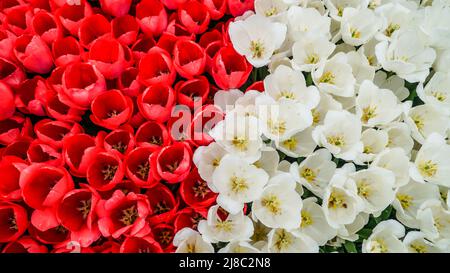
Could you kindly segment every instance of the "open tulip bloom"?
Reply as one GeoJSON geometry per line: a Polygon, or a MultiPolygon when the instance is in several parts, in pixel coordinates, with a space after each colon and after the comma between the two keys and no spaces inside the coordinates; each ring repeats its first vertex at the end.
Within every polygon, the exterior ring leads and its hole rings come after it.
{"type": "Polygon", "coordinates": [[[0,253],[7,253],[215,253],[299,253],[314,252],[409,253],[450,252],[450,4],[444,0],[423,1],[417,0],[356,1],[350,0],[99,0],[47,0],[37,1],[13,0],[0,4],[0,221],[0,253]]]}

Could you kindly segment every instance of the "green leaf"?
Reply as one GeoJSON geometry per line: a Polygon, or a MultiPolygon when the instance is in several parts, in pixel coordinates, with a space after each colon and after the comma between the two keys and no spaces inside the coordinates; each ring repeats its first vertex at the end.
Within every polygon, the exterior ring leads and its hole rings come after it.
{"type": "Polygon", "coordinates": [[[346,241],[344,245],[344,247],[346,251],[346,252],[351,253],[356,253],[358,252],[354,243],[349,241],[346,241]]]}
{"type": "Polygon", "coordinates": [[[360,230],[357,234],[359,235],[359,239],[358,240],[362,242],[363,238],[364,239],[370,238],[369,237],[372,233],[372,229],[368,228],[364,228],[360,230]]]}

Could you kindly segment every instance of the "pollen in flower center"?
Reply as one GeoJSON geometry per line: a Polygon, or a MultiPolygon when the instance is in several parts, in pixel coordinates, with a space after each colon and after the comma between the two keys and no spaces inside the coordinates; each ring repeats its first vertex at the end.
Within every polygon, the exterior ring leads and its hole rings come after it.
{"type": "Polygon", "coordinates": [[[162,245],[166,245],[169,244],[172,238],[170,231],[162,231],[159,236],[159,241],[162,245]]]}
{"type": "Polygon", "coordinates": [[[357,39],[361,37],[361,33],[358,29],[354,28],[352,28],[350,29],[351,35],[351,37],[357,39]]]}
{"type": "Polygon", "coordinates": [[[146,180],[148,177],[150,166],[148,161],[144,164],[138,165],[137,170],[137,174],[142,178],[140,179],[146,180]]]}
{"type": "Polygon", "coordinates": [[[278,13],[278,9],[275,7],[273,7],[265,11],[265,16],[268,17],[272,16],[278,13]]]}
{"type": "Polygon", "coordinates": [[[91,210],[91,199],[87,199],[89,200],[81,200],[80,203],[81,205],[76,209],[81,212],[83,219],[86,219],[88,215],[91,210]]]}
{"type": "Polygon", "coordinates": [[[423,161],[419,164],[418,168],[421,175],[427,178],[434,177],[438,169],[438,165],[432,161],[430,160],[426,160],[428,161],[423,161]]]}
{"type": "Polygon", "coordinates": [[[391,37],[393,33],[399,29],[400,29],[400,25],[394,23],[390,23],[386,29],[384,34],[388,37],[391,37]]]}
{"type": "Polygon", "coordinates": [[[270,119],[267,121],[267,125],[270,130],[272,134],[284,134],[286,130],[286,122],[282,120],[274,121],[271,119],[270,119]]]}
{"type": "Polygon", "coordinates": [[[297,139],[294,137],[292,137],[282,142],[282,145],[287,148],[287,149],[292,151],[296,149],[297,145],[297,139]]]}
{"type": "Polygon", "coordinates": [[[361,120],[365,123],[366,123],[371,119],[377,116],[376,109],[377,111],[377,106],[370,106],[370,105],[362,109],[362,113],[361,120]]]}
{"type": "Polygon", "coordinates": [[[234,176],[232,176],[230,180],[231,184],[231,190],[236,193],[239,193],[244,191],[248,189],[248,185],[245,179],[234,176]]]}
{"type": "Polygon", "coordinates": [[[345,197],[340,194],[334,191],[330,194],[330,196],[328,202],[328,208],[336,209],[339,208],[347,208],[347,204],[345,201],[345,197]]]}
{"type": "Polygon", "coordinates": [[[414,122],[418,130],[421,131],[423,130],[425,125],[424,120],[420,115],[416,115],[412,117],[412,119],[414,122]]]}
{"type": "Polygon", "coordinates": [[[370,184],[367,181],[363,180],[359,180],[361,181],[357,181],[357,187],[358,195],[365,197],[363,198],[368,198],[370,196],[371,192],[371,188],[370,184]]]}
{"type": "Polygon", "coordinates": [[[215,167],[219,166],[220,160],[221,159],[216,158],[212,161],[212,165],[215,167]]]}
{"type": "Polygon", "coordinates": [[[385,253],[389,250],[388,249],[384,241],[380,239],[379,239],[371,242],[370,252],[371,251],[373,253],[385,253]]]}
{"type": "Polygon", "coordinates": [[[124,210],[122,210],[122,218],[118,220],[121,222],[126,226],[131,225],[134,223],[138,216],[138,212],[135,205],[132,206],[124,210]]]}
{"type": "Polygon", "coordinates": [[[412,197],[412,196],[404,194],[397,194],[396,197],[400,203],[403,209],[407,209],[411,206],[413,198],[412,197]]]}
{"type": "Polygon", "coordinates": [[[335,84],[335,80],[336,76],[330,71],[328,71],[324,73],[323,74],[320,78],[319,81],[321,83],[335,84]]]}
{"type": "Polygon", "coordinates": [[[108,165],[102,169],[103,179],[106,181],[112,180],[113,179],[116,172],[118,168],[118,165],[113,165],[115,166],[109,165],[108,165]]]}
{"type": "Polygon", "coordinates": [[[9,229],[15,231],[19,230],[18,229],[17,223],[16,221],[16,217],[14,216],[10,218],[9,219],[9,229]]]}
{"type": "Polygon", "coordinates": [[[232,141],[232,144],[238,149],[242,151],[246,151],[247,149],[248,141],[247,139],[243,137],[239,137],[235,136],[232,141]]]}
{"type": "Polygon", "coordinates": [[[252,40],[250,44],[250,50],[252,53],[252,57],[254,58],[258,58],[258,59],[262,57],[264,53],[265,48],[264,47],[262,43],[258,40],[252,40]]]}
{"type": "Polygon", "coordinates": [[[162,144],[162,140],[161,137],[157,136],[152,136],[149,141],[152,145],[153,144],[160,146],[162,144]]]}
{"type": "Polygon", "coordinates": [[[279,250],[281,250],[287,248],[292,243],[293,239],[291,235],[287,233],[284,229],[282,229],[276,233],[275,243],[274,243],[276,248],[279,250]]]}
{"type": "Polygon", "coordinates": [[[313,224],[313,221],[311,215],[306,211],[302,210],[301,213],[301,227],[304,228],[308,226],[313,224]]]}
{"type": "Polygon", "coordinates": [[[319,62],[320,58],[318,54],[314,53],[313,53],[309,55],[308,55],[305,61],[306,64],[317,64],[319,62]]]}
{"type": "Polygon", "coordinates": [[[329,136],[326,138],[328,143],[335,146],[339,147],[343,147],[345,144],[345,142],[343,136],[339,135],[331,135],[333,136],[329,136]]]}
{"type": "Polygon", "coordinates": [[[205,197],[210,191],[208,186],[206,182],[201,180],[198,180],[195,186],[193,187],[192,188],[194,192],[194,196],[196,197],[205,198],[205,197]]]}
{"type": "Polygon", "coordinates": [[[154,209],[153,209],[155,214],[160,214],[170,211],[170,207],[167,205],[165,201],[161,201],[156,204],[154,209]]]}
{"type": "Polygon", "coordinates": [[[267,196],[262,199],[262,205],[268,209],[272,214],[277,215],[281,213],[281,203],[279,198],[275,195],[269,195],[271,196],[267,196]]]}
{"type": "Polygon", "coordinates": [[[411,244],[410,247],[414,252],[419,253],[427,253],[428,251],[427,252],[427,247],[424,245],[416,243],[417,244],[411,244]]]}
{"type": "Polygon", "coordinates": [[[111,146],[114,149],[118,151],[123,154],[127,148],[127,145],[123,144],[120,140],[119,142],[111,146]]]}
{"type": "Polygon", "coordinates": [[[220,231],[231,232],[233,228],[233,224],[231,220],[220,221],[220,220],[215,224],[215,228],[220,231]]]}
{"type": "Polygon", "coordinates": [[[313,120],[313,125],[317,125],[320,121],[321,119],[320,112],[315,109],[313,109],[312,111],[311,109],[313,120]]]}
{"type": "Polygon", "coordinates": [[[445,94],[446,93],[435,91],[430,93],[432,94],[432,96],[436,98],[438,101],[442,102],[446,100],[447,98],[445,94]]]}
{"type": "Polygon", "coordinates": [[[306,180],[310,183],[314,182],[314,181],[316,178],[317,174],[310,168],[306,168],[308,167],[304,168],[303,168],[300,173],[300,176],[306,180]]]}
{"type": "Polygon", "coordinates": [[[120,113],[116,110],[113,110],[111,111],[106,115],[110,118],[116,117],[116,116],[120,113]]]}
{"type": "Polygon", "coordinates": [[[296,97],[294,93],[290,91],[281,91],[279,95],[278,94],[278,99],[283,98],[291,99],[295,99],[296,97]]]}
{"type": "Polygon", "coordinates": [[[167,164],[166,167],[169,172],[173,173],[179,166],[179,162],[177,161],[176,161],[172,164],[167,164]]]}

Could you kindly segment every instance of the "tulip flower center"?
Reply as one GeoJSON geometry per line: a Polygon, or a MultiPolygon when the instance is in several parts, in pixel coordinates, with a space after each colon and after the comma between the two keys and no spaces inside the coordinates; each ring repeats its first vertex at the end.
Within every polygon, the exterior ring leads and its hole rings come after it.
{"type": "Polygon", "coordinates": [[[108,165],[101,171],[103,175],[103,179],[106,181],[109,181],[113,179],[118,168],[118,165],[113,165],[115,166],[109,165],[108,165]]]}
{"type": "Polygon", "coordinates": [[[340,6],[338,7],[337,8],[337,12],[338,10],[337,14],[340,18],[341,17],[343,16],[343,12],[344,8],[340,6]]]}
{"type": "Polygon", "coordinates": [[[336,209],[339,208],[345,208],[345,210],[348,206],[343,195],[333,191],[330,195],[328,202],[328,208],[336,209]]]}
{"type": "Polygon", "coordinates": [[[443,102],[446,100],[446,96],[443,92],[439,92],[435,91],[437,92],[431,92],[432,96],[436,98],[438,101],[443,102]]]}
{"type": "Polygon", "coordinates": [[[377,106],[368,106],[362,109],[362,115],[361,120],[365,123],[369,122],[368,121],[376,116],[377,116],[376,110],[377,108],[377,106]]]}
{"type": "Polygon", "coordinates": [[[232,141],[232,143],[235,147],[241,151],[246,151],[247,149],[248,141],[247,139],[243,137],[239,137],[235,136],[232,141]]]}
{"type": "Polygon", "coordinates": [[[268,17],[272,16],[278,13],[278,9],[275,7],[273,7],[265,11],[265,16],[268,17]]]}
{"type": "Polygon", "coordinates": [[[212,165],[215,167],[219,166],[220,162],[220,159],[216,158],[212,161],[212,165]]]}
{"type": "Polygon", "coordinates": [[[412,117],[412,119],[414,122],[418,130],[421,131],[423,130],[425,125],[424,120],[420,115],[416,115],[412,117]]]}
{"type": "Polygon", "coordinates": [[[80,206],[76,209],[82,213],[83,220],[84,219],[86,219],[91,209],[91,199],[87,199],[89,200],[81,200],[80,202],[81,206],[80,206]]]}
{"type": "Polygon", "coordinates": [[[296,98],[295,94],[293,92],[289,91],[281,91],[278,97],[279,98],[294,99],[296,98]]]}
{"type": "Polygon", "coordinates": [[[316,178],[317,174],[312,169],[308,168],[303,168],[301,172],[300,173],[301,177],[308,181],[310,183],[314,182],[316,178]]]}
{"type": "Polygon", "coordinates": [[[231,232],[233,228],[233,222],[230,220],[226,220],[224,221],[218,220],[216,224],[215,223],[215,228],[220,231],[231,232]]]}
{"type": "Polygon", "coordinates": [[[336,77],[332,72],[328,71],[324,73],[319,80],[320,83],[335,84],[335,79],[336,77]]]}
{"type": "Polygon", "coordinates": [[[301,213],[301,227],[304,228],[308,226],[313,224],[313,221],[311,215],[306,211],[302,210],[301,213]]]}
{"type": "Polygon", "coordinates": [[[186,252],[189,253],[195,253],[196,249],[196,248],[195,244],[187,244],[186,247],[186,252]]]}
{"type": "Polygon", "coordinates": [[[309,55],[308,55],[305,61],[306,64],[315,64],[319,62],[320,58],[318,54],[314,53],[313,53],[309,55]]]}
{"type": "Polygon", "coordinates": [[[170,211],[170,207],[167,205],[165,201],[161,201],[156,204],[154,209],[154,213],[158,215],[159,214],[160,214],[170,211]]]}
{"type": "Polygon", "coordinates": [[[151,137],[149,142],[155,145],[159,145],[158,146],[162,145],[162,141],[161,137],[157,136],[153,136],[151,137]]]}
{"type": "Polygon", "coordinates": [[[16,218],[15,216],[11,216],[13,217],[9,218],[9,229],[15,231],[19,230],[18,229],[17,222],[16,223],[16,218]]]}
{"type": "Polygon", "coordinates": [[[119,113],[120,112],[116,110],[112,110],[106,115],[110,118],[116,117],[119,113]]]}
{"type": "Polygon", "coordinates": [[[68,230],[64,227],[61,225],[60,225],[56,227],[56,232],[62,234],[68,233],[67,232],[68,230]]]}
{"type": "Polygon", "coordinates": [[[356,39],[360,38],[361,34],[361,33],[358,29],[352,28],[350,30],[351,33],[351,37],[356,39]]]}
{"type": "Polygon", "coordinates": [[[320,116],[320,112],[315,109],[312,109],[314,110],[310,110],[312,111],[313,123],[315,125],[317,125],[320,121],[321,120],[320,116]]]}
{"type": "Polygon", "coordinates": [[[170,231],[162,231],[159,236],[159,242],[163,245],[167,245],[171,242],[172,236],[170,231]]]}
{"type": "Polygon", "coordinates": [[[258,40],[252,40],[250,44],[250,50],[252,53],[252,57],[254,58],[258,58],[258,59],[262,57],[264,53],[265,48],[264,47],[262,43],[258,40]]]}
{"type": "Polygon", "coordinates": [[[150,166],[148,161],[144,164],[138,165],[137,170],[137,174],[144,180],[146,180],[148,177],[150,166]]]}
{"type": "Polygon", "coordinates": [[[380,239],[378,239],[371,242],[370,252],[371,251],[373,253],[385,253],[389,250],[388,249],[384,241],[380,239]]]}
{"type": "Polygon", "coordinates": [[[271,196],[264,197],[261,202],[263,206],[267,208],[272,214],[276,215],[281,214],[281,203],[278,197],[274,195],[269,195],[271,196]]]}
{"type": "Polygon", "coordinates": [[[371,192],[371,188],[369,184],[366,180],[359,180],[361,181],[357,181],[357,188],[358,194],[359,196],[363,196],[364,198],[368,198],[370,196],[371,192]]]}
{"type": "Polygon", "coordinates": [[[172,173],[179,167],[179,163],[180,162],[176,161],[175,162],[171,164],[167,164],[166,167],[167,170],[172,173]]]}
{"type": "Polygon", "coordinates": [[[121,222],[126,226],[131,225],[134,223],[138,216],[138,212],[135,205],[132,205],[132,206],[126,209],[122,210],[122,218],[118,220],[121,222]]]}
{"type": "Polygon", "coordinates": [[[404,194],[397,194],[396,197],[400,203],[403,209],[407,209],[411,206],[413,198],[411,196],[404,194]]]}
{"type": "Polygon", "coordinates": [[[194,192],[194,196],[196,197],[200,197],[203,199],[210,191],[208,186],[206,182],[204,181],[197,181],[196,186],[192,187],[192,188],[194,192]]]}
{"type": "Polygon", "coordinates": [[[272,121],[274,120],[270,119],[267,121],[267,125],[271,131],[272,134],[284,134],[286,130],[286,122],[282,120],[272,121]]]}
{"type": "Polygon", "coordinates": [[[287,248],[291,244],[293,240],[292,235],[289,234],[283,229],[277,232],[276,231],[275,241],[274,239],[275,243],[274,244],[277,249],[280,250],[287,248]]]}
{"type": "Polygon", "coordinates": [[[375,64],[375,60],[376,60],[374,55],[370,55],[372,56],[367,56],[367,60],[370,66],[374,66],[375,64]]]}
{"type": "Polygon", "coordinates": [[[368,146],[364,146],[363,153],[368,154],[372,153],[373,152],[373,148],[371,146],[367,145],[368,146]]]}
{"type": "Polygon", "coordinates": [[[127,145],[123,144],[120,140],[119,142],[111,146],[114,149],[118,151],[123,154],[127,148],[127,145]]]}
{"type": "Polygon", "coordinates": [[[248,185],[245,179],[243,178],[241,178],[234,176],[231,179],[231,188],[233,192],[238,193],[242,192],[248,189],[248,185]]]}
{"type": "Polygon", "coordinates": [[[411,244],[409,247],[417,253],[427,253],[427,247],[424,245],[416,243],[417,244],[411,244]]]}
{"type": "Polygon", "coordinates": [[[418,168],[421,175],[428,178],[431,177],[435,176],[436,173],[438,169],[438,165],[430,160],[428,160],[420,163],[418,168]]]}
{"type": "Polygon", "coordinates": [[[331,135],[333,136],[329,136],[326,138],[328,143],[335,146],[339,147],[343,147],[345,144],[345,142],[343,136],[339,135],[331,135]]]}
{"type": "Polygon", "coordinates": [[[203,218],[200,214],[196,213],[190,218],[190,219],[192,223],[192,228],[195,229],[197,228],[199,221],[203,219],[203,218]]]}
{"type": "Polygon", "coordinates": [[[394,23],[390,23],[386,29],[384,34],[388,37],[391,37],[394,32],[399,29],[400,29],[400,25],[394,23]]]}
{"type": "Polygon", "coordinates": [[[282,142],[282,145],[287,148],[287,149],[292,151],[296,149],[297,145],[297,143],[298,143],[296,138],[292,137],[282,142]]]}

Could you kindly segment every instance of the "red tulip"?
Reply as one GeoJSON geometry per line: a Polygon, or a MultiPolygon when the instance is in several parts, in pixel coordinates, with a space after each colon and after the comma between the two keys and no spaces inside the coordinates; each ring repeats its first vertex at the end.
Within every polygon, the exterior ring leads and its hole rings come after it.
{"type": "Polygon", "coordinates": [[[143,56],[145,56],[149,51],[151,49],[155,46],[156,43],[154,39],[150,36],[151,37],[146,37],[144,36],[136,41],[131,48],[133,56],[134,59],[136,63],[139,63],[143,56]]]}
{"type": "Polygon", "coordinates": [[[121,43],[127,46],[132,44],[136,41],[139,30],[139,26],[136,18],[127,14],[120,17],[114,18],[111,22],[112,35],[116,39],[121,43]]]}
{"type": "Polygon", "coordinates": [[[188,31],[195,34],[199,34],[205,32],[209,24],[210,20],[210,15],[205,5],[201,3],[194,0],[189,1],[184,3],[179,7],[178,12],[178,17],[182,25],[186,27],[188,31]]]}
{"type": "Polygon", "coordinates": [[[105,17],[100,14],[95,14],[84,18],[81,22],[79,26],[78,33],[79,40],[81,45],[87,48],[89,48],[92,42],[101,37],[110,35],[111,31],[111,26],[109,21],[105,17]]]}
{"type": "Polygon", "coordinates": [[[154,120],[158,122],[164,122],[168,120],[170,116],[172,108],[175,103],[175,94],[173,89],[169,86],[160,84],[156,84],[149,87],[141,94],[137,97],[137,105],[141,114],[146,118],[150,120],[154,120]]]}
{"type": "Polygon", "coordinates": [[[180,195],[185,203],[191,207],[195,209],[196,208],[202,207],[206,208],[214,204],[216,200],[217,194],[211,191],[206,182],[201,179],[198,173],[196,168],[194,168],[186,179],[181,183],[180,188],[180,195]]]}
{"type": "Polygon", "coordinates": [[[127,237],[123,242],[120,248],[119,252],[122,253],[159,253],[163,252],[163,251],[160,245],[150,236],[140,238],[138,237],[127,237]]]}
{"type": "Polygon", "coordinates": [[[62,6],[56,10],[55,15],[64,27],[66,29],[70,32],[71,35],[78,37],[80,25],[84,18],[91,16],[93,13],[91,6],[84,0],[80,0],[80,5],[73,5],[69,4],[67,0],[66,0],[62,6]]]}
{"type": "Polygon", "coordinates": [[[219,50],[213,60],[211,69],[212,75],[217,85],[222,89],[227,90],[241,87],[247,80],[252,70],[252,67],[245,58],[237,53],[231,46],[223,47],[223,48],[219,50]]]}
{"type": "Polygon", "coordinates": [[[10,143],[3,149],[2,154],[3,157],[12,156],[16,157],[23,160],[27,160],[27,151],[33,139],[30,137],[26,136],[21,138],[20,138],[10,143]]]}
{"type": "Polygon", "coordinates": [[[9,61],[6,59],[0,57],[0,80],[11,87],[15,87],[19,86],[21,82],[25,79],[25,74],[23,70],[14,63],[9,61]]]}
{"type": "Polygon", "coordinates": [[[53,66],[53,61],[51,51],[47,45],[39,36],[35,35],[23,35],[18,37],[14,45],[14,53],[17,59],[22,63],[25,68],[31,72],[42,74],[45,74],[49,72],[53,66]]]}
{"type": "Polygon", "coordinates": [[[51,93],[47,96],[46,103],[46,111],[49,116],[57,120],[64,121],[78,122],[82,119],[81,117],[84,113],[84,111],[69,106],[63,103],[56,92],[48,92],[51,93]]]}
{"type": "Polygon", "coordinates": [[[30,237],[29,236],[25,236],[23,237],[22,237],[16,241],[10,243],[3,248],[2,253],[46,253],[49,251],[48,250],[45,246],[40,244],[30,237]]]}
{"type": "Polygon", "coordinates": [[[112,189],[117,184],[123,179],[124,173],[122,161],[118,153],[112,152],[98,152],[90,155],[90,163],[87,169],[87,180],[89,184],[94,188],[99,191],[107,191],[112,189]]]}
{"type": "Polygon", "coordinates": [[[202,105],[205,101],[208,95],[210,88],[209,82],[206,77],[200,75],[200,77],[185,81],[180,81],[175,85],[175,89],[178,103],[184,105],[188,106],[190,109],[194,109],[194,105],[202,105]]]}
{"type": "Polygon", "coordinates": [[[167,253],[174,252],[176,248],[175,248],[173,244],[172,244],[174,236],[175,236],[174,227],[168,224],[162,223],[160,223],[152,227],[152,233],[153,237],[159,244],[165,253],[167,253]]]}
{"type": "Polygon", "coordinates": [[[49,145],[39,140],[34,140],[29,146],[27,153],[27,157],[29,162],[33,164],[34,163],[45,163],[46,165],[57,166],[61,166],[64,164],[62,156],[60,152],[56,148],[49,145]]]}
{"type": "Polygon", "coordinates": [[[103,236],[107,237],[111,236],[118,239],[121,235],[126,234],[130,236],[142,237],[146,235],[150,232],[150,228],[146,218],[151,212],[148,200],[144,195],[132,193],[125,194],[118,189],[109,200],[100,200],[97,208],[97,212],[100,218],[98,222],[99,228],[103,236]]]}
{"type": "Polygon", "coordinates": [[[11,32],[8,30],[4,29],[0,29],[0,58],[4,58],[8,60],[13,61],[15,60],[15,58],[13,50],[15,41],[17,37],[11,32]]]}
{"type": "Polygon", "coordinates": [[[164,147],[158,151],[153,153],[150,158],[151,170],[155,177],[159,177],[165,180],[169,183],[178,183],[185,179],[189,174],[190,169],[192,164],[191,160],[192,158],[192,151],[189,145],[183,142],[177,142],[173,144],[164,147]]]}
{"type": "Polygon", "coordinates": [[[40,10],[36,12],[31,20],[31,26],[34,33],[42,38],[46,43],[50,45],[57,39],[62,37],[63,33],[63,29],[62,27],[52,14],[44,10],[40,10]]]}
{"type": "Polygon", "coordinates": [[[206,55],[203,49],[196,43],[192,41],[185,39],[181,39],[175,43],[173,51],[174,61],[174,66],[180,76],[189,79],[202,74],[205,68],[206,59],[206,55]]]}
{"type": "Polygon", "coordinates": [[[121,125],[125,123],[130,119],[133,112],[133,104],[132,100],[128,97],[123,95],[119,90],[111,90],[100,94],[92,100],[91,108],[92,114],[90,118],[92,122],[102,127],[109,129],[116,129],[121,125]]]}
{"type": "Polygon", "coordinates": [[[250,10],[254,10],[254,0],[229,0],[227,1],[228,5],[228,9],[232,16],[235,17],[239,16],[243,14],[247,11],[250,10]]]}
{"type": "Polygon", "coordinates": [[[93,99],[99,94],[106,90],[106,83],[102,74],[93,65],[86,63],[77,63],[79,62],[68,65],[65,69],[63,76],[62,75],[63,92],[59,93],[62,102],[69,106],[83,110],[88,109],[93,99]]]}
{"type": "Polygon", "coordinates": [[[130,152],[125,158],[124,163],[125,168],[127,177],[132,181],[139,187],[148,188],[154,186],[158,181],[153,179],[153,178],[150,174],[150,168],[149,157],[153,152],[151,148],[147,147],[137,147],[130,152]]]}
{"type": "Polygon", "coordinates": [[[101,149],[97,146],[94,138],[86,134],[75,134],[64,139],[62,154],[64,161],[67,165],[71,174],[78,177],[86,177],[87,170],[90,165],[93,154],[95,154],[101,149]]]}
{"type": "Polygon", "coordinates": [[[38,139],[47,144],[56,148],[61,148],[63,144],[64,139],[69,136],[83,132],[83,128],[80,124],[60,121],[55,121],[48,119],[43,119],[36,123],[34,127],[34,131],[38,139]]]}
{"type": "Polygon", "coordinates": [[[113,150],[117,151],[122,155],[126,155],[134,149],[135,145],[135,141],[133,133],[134,129],[130,126],[128,127],[124,127],[114,130],[105,136],[103,140],[103,144],[104,148],[108,151],[113,151],[113,150]]]}
{"type": "Polygon", "coordinates": [[[20,138],[31,135],[32,131],[32,125],[30,119],[21,115],[18,113],[8,119],[0,121],[0,144],[7,145],[20,138]]]}
{"type": "Polygon", "coordinates": [[[56,39],[53,43],[52,48],[53,59],[54,58],[56,66],[60,66],[62,67],[72,63],[81,61],[81,55],[83,51],[80,45],[76,39],[70,36],[68,36],[60,39],[56,39]]]}
{"type": "Polygon", "coordinates": [[[171,57],[166,51],[158,47],[154,47],[149,50],[147,55],[143,56],[139,63],[139,79],[144,85],[148,86],[160,83],[168,85],[172,85],[175,80],[176,74],[172,61],[171,57]]]}
{"type": "Polygon", "coordinates": [[[23,35],[31,32],[29,27],[32,16],[32,11],[29,5],[18,5],[5,10],[4,26],[5,26],[12,32],[17,36],[23,35]]]}
{"type": "Polygon", "coordinates": [[[224,16],[227,10],[227,6],[228,0],[202,0],[202,2],[206,7],[207,8],[212,20],[218,20],[224,16]]]}
{"type": "Polygon", "coordinates": [[[152,150],[156,150],[169,144],[170,142],[170,138],[168,132],[166,128],[163,124],[153,121],[149,121],[142,124],[138,129],[135,136],[136,144],[139,147],[150,147],[152,150]]]}
{"type": "Polygon", "coordinates": [[[114,79],[120,76],[125,69],[130,65],[131,61],[131,51],[126,47],[125,47],[116,40],[110,37],[103,36],[97,39],[92,43],[89,52],[88,58],[90,63],[94,65],[106,79],[114,79]]]}
{"type": "Polygon", "coordinates": [[[20,174],[22,170],[28,166],[27,162],[14,156],[7,156],[3,155],[0,164],[0,173],[2,173],[2,182],[0,186],[0,199],[9,200],[13,201],[14,200],[19,200],[22,198],[21,193],[19,182],[20,174]]]}
{"type": "Polygon", "coordinates": [[[28,225],[27,214],[26,210],[22,206],[12,203],[0,201],[0,241],[1,243],[14,241],[20,237],[26,230],[28,225]]]}
{"type": "Polygon", "coordinates": [[[219,122],[224,119],[224,114],[221,109],[216,106],[212,104],[208,105],[204,105],[200,108],[195,111],[191,124],[190,129],[190,138],[189,142],[195,146],[206,146],[215,140],[208,134],[211,129],[219,122]]]}
{"type": "Polygon", "coordinates": [[[150,35],[154,37],[160,35],[167,28],[168,18],[167,12],[162,4],[159,0],[144,0],[136,5],[136,17],[142,30],[146,35],[150,35]]]}
{"type": "Polygon", "coordinates": [[[9,86],[4,83],[0,81],[0,98],[1,96],[0,105],[0,120],[4,120],[8,119],[12,117],[15,111],[14,95],[9,86]]]}
{"type": "Polygon", "coordinates": [[[173,10],[177,9],[180,5],[187,1],[188,0],[161,0],[161,1],[168,9],[173,10]]]}
{"type": "Polygon", "coordinates": [[[129,10],[132,2],[132,0],[100,0],[100,3],[102,10],[113,16],[117,17],[122,16],[128,13],[129,10]]]}
{"type": "Polygon", "coordinates": [[[135,97],[140,93],[143,88],[142,84],[138,81],[137,77],[139,72],[137,68],[133,67],[128,67],[130,68],[125,69],[122,73],[117,80],[117,85],[118,89],[122,91],[123,94],[128,96],[131,97],[135,97]]]}
{"type": "Polygon", "coordinates": [[[198,208],[194,209],[190,207],[186,207],[183,209],[178,211],[173,222],[174,228],[175,228],[175,232],[177,232],[183,228],[188,227],[193,229],[197,229],[198,222],[201,220],[206,219],[207,215],[207,209],[203,208],[198,208]]]}
{"type": "Polygon", "coordinates": [[[167,187],[162,184],[157,184],[157,185],[147,190],[145,194],[148,196],[149,203],[152,210],[152,213],[148,220],[151,225],[153,225],[164,222],[170,222],[173,218],[177,210],[179,203],[175,198],[172,192],[167,187]]]}
{"type": "Polygon", "coordinates": [[[46,116],[45,107],[45,102],[48,91],[47,85],[42,77],[37,76],[33,78],[23,81],[19,87],[15,89],[15,103],[18,110],[25,114],[33,114],[39,116],[46,116]]]}

